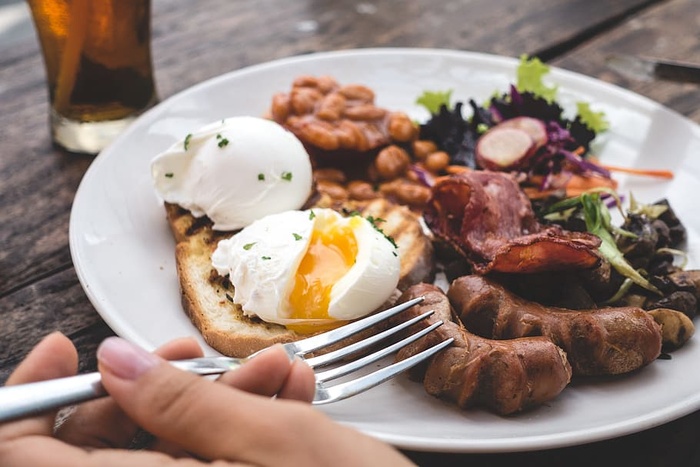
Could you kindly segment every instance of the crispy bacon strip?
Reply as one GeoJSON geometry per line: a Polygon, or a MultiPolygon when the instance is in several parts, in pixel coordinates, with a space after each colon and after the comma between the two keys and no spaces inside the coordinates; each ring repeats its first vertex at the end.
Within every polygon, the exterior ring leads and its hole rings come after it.
{"type": "Polygon", "coordinates": [[[529,273],[558,270],[591,268],[599,264],[600,258],[596,252],[601,240],[592,234],[566,231],[557,226],[544,226],[537,221],[530,203],[513,176],[505,173],[485,171],[473,171],[453,175],[438,182],[432,189],[432,196],[424,212],[424,217],[429,227],[437,236],[451,245],[469,261],[475,274],[485,274],[492,271],[512,273],[529,273]]]}

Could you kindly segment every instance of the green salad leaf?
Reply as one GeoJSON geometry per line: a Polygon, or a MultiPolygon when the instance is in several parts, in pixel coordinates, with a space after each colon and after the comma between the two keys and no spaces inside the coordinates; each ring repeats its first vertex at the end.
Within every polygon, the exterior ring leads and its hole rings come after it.
{"type": "Polygon", "coordinates": [[[589,191],[576,197],[568,198],[551,206],[547,210],[548,214],[559,212],[578,206],[582,209],[587,231],[597,236],[602,240],[598,251],[611,265],[620,274],[634,283],[654,293],[661,294],[661,292],[638,271],[632,267],[618,247],[614,235],[635,236],[631,233],[612,225],[610,211],[602,201],[600,191],[589,191]]]}
{"type": "Polygon", "coordinates": [[[544,99],[549,103],[554,102],[558,91],[558,86],[547,86],[543,81],[543,77],[550,72],[550,67],[537,58],[531,58],[526,55],[521,55],[519,65],[516,72],[516,87],[519,92],[529,92],[544,99]]]}
{"type": "Polygon", "coordinates": [[[439,112],[441,106],[445,105],[448,110],[452,108],[450,102],[453,90],[451,89],[444,91],[433,91],[425,90],[416,100],[416,104],[421,105],[429,111],[432,116],[439,112]]]}
{"type": "Polygon", "coordinates": [[[592,130],[597,133],[606,131],[609,127],[609,124],[605,116],[604,112],[596,112],[591,109],[589,103],[585,102],[576,102],[578,116],[585,125],[592,130]]]}

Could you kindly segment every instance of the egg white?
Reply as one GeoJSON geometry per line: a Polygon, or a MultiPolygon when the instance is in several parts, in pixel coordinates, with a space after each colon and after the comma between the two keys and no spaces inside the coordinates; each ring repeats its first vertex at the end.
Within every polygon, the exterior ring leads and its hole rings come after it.
{"type": "Polygon", "coordinates": [[[359,318],[375,310],[389,298],[395,289],[399,279],[400,263],[398,252],[393,244],[367,220],[362,218],[352,221],[329,209],[315,209],[306,211],[290,211],[270,215],[256,221],[231,238],[220,241],[212,257],[212,264],[220,275],[227,275],[235,290],[233,301],[241,306],[246,315],[258,317],[264,321],[283,325],[306,324],[323,324],[339,320],[350,320],[359,318]],[[313,230],[333,221],[352,226],[357,245],[357,255],[354,263],[347,272],[331,289],[328,313],[331,319],[298,319],[290,318],[293,312],[288,299],[294,285],[295,274],[308,248],[313,230]]]}
{"type": "Polygon", "coordinates": [[[261,118],[243,116],[229,118],[211,123],[187,136],[153,159],[151,166],[152,180],[160,196],[167,202],[180,205],[197,217],[206,215],[213,221],[215,230],[237,230],[266,215],[299,208],[305,203],[312,190],[312,169],[308,154],[299,140],[291,133],[275,122],[261,118]]]}

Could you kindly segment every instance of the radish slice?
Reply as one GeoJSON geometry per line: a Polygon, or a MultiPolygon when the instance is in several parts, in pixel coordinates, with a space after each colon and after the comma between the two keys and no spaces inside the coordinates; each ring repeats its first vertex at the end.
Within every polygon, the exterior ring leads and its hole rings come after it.
{"type": "Polygon", "coordinates": [[[498,128],[515,128],[524,131],[530,135],[537,148],[544,146],[548,142],[548,137],[545,125],[543,121],[532,117],[521,116],[506,120],[497,125],[498,128]]]}
{"type": "Polygon", "coordinates": [[[500,171],[514,169],[518,167],[532,155],[538,148],[529,133],[521,129],[516,128],[502,127],[502,123],[489,130],[480,137],[475,148],[476,157],[476,161],[479,166],[484,169],[500,171]]]}

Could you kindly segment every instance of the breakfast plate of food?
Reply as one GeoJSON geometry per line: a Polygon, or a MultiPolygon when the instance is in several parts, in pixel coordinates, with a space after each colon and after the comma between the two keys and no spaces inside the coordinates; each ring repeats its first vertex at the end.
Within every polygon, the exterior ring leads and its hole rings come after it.
{"type": "MultiPolygon", "coordinates": [[[[690,370],[700,357],[692,320],[697,311],[700,286],[700,217],[689,195],[700,184],[700,126],[650,100],[620,88],[525,57],[518,59],[465,52],[428,49],[363,49],[292,57],[231,72],[183,91],[145,113],[96,158],[81,181],[70,217],[70,248],[80,282],[97,311],[116,333],[150,350],[179,336],[195,336],[208,354],[244,356],[273,343],[298,339],[419,295],[426,297],[415,313],[431,309],[445,322],[435,338],[452,337],[456,342],[427,365],[355,397],[319,408],[334,419],[402,448],[451,452],[504,452],[561,447],[617,437],[668,422],[700,408],[700,377],[690,370]]],[[[398,353],[402,359],[431,343],[426,339],[398,353]]]]}

